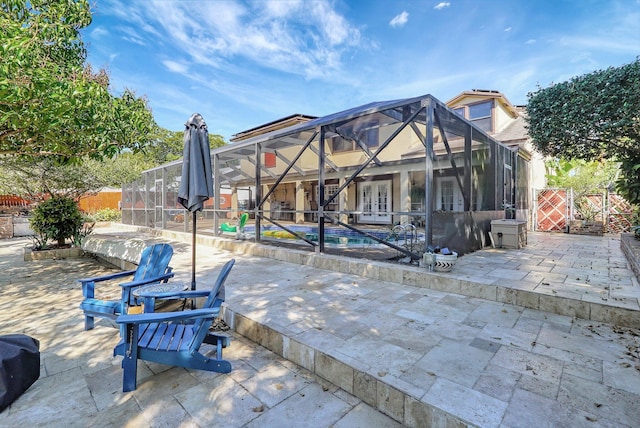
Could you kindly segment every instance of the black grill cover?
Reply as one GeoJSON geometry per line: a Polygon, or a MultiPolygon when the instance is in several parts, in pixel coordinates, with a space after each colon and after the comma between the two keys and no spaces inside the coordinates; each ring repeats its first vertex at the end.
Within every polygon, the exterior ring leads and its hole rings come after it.
{"type": "Polygon", "coordinates": [[[6,408],[31,386],[40,377],[40,362],[39,341],[31,337],[20,334],[0,336],[0,412],[6,408]]]}

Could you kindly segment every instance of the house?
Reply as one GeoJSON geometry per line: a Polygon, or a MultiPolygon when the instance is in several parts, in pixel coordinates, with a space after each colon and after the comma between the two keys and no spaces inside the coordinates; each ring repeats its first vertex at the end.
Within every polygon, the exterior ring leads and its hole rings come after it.
{"type": "MultiPolygon", "coordinates": [[[[369,240],[413,259],[419,258],[425,246],[448,246],[463,254],[490,244],[489,229],[492,220],[506,218],[529,219],[532,193],[530,183],[544,174],[533,173],[536,155],[529,146],[521,107],[514,106],[498,91],[473,90],[464,92],[445,104],[429,94],[412,98],[373,102],[321,117],[296,114],[235,134],[230,145],[212,150],[215,195],[228,195],[225,205],[217,198],[204,208],[199,226],[218,232],[221,224],[247,210],[250,214],[249,236],[257,242],[274,237],[295,238],[296,245],[322,252],[331,240],[342,244],[343,239],[369,240]],[[382,238],[401,235],[403,239],[395,244],[382,238]]],[[[175,224],[175,190],[179,185],[181,160],[145,172],[142,179],[123,188],[123,222],[142,226],[188,228],[187,224],[175,224]]]]}
{"type": "MultiPolygon", "coordinates": [[[[543,156],[535,150],[527,133],[525,120],[526,108],[522,106],[514,106],[501,92],[494,90],[473,89],[469,91],[465,91],[446,102],[448,106],[471,122],[475,124],[496,140],[514,149],[519,151],[519,156],[526,158],[529,164],[529,173],[526,179],[526,188],[521,188],[520,193],[523,197],[526,195],[528,207],[534,207],[535,189],[542,189],[546,187],[546,169],[543,156]]],[[[519,218],[527,219],[532,224],[531,213],[523,213],[519,218]]]]}
{"type": "MultiPolygon", "coordinates": [[[[541,155],[534,150],[530,142],[525,128],[524,107],[512,105],[508,99],[501,93],[495,90],[474,89],[469,91],[465,91],[448,101],[446,105],[478,127],[496,140],[515,150],[519,150],[519,155],[529,162],[529,175],[526,179],[528,186],[519,192],[527,199],[526,207],[532,206],[533,189],[542,188],[546,185],[544,163],[541,155]]],[[[284,128],[318,118],[311,116],[296,114],[235,134],[231,139],[232,143],[243,141],[251,137],[262,135],[271,131],[284,128]]],[[[436,210],[462,211],[461,203],[462,199],[459,188],[451,185],[451,178],[440,178],[437,186],[436,210]]],[[[270,168],[274,167],[276,160],[275,153],[268,152],[264,153],[264,165],[270,168]]],[[[309,207],[316,207],[316,194],[309,199],[309,207]]],[[[419,147],[417,153],[424,157],[424,148],[419,147]]],[[[334,211],[337,207],[337,202],[333,202],[329,208],[334,211]]],[[[389,218],[384,217],[380,219],[382,223],[389,223],[389,218]]],[[[334,190],[335,186],[330,185],[326,187],[330,193],[334,190]]],[[[520,217],[527,218],[528,213],[524,211],[520,217]]],[[[420,208],[414,201],[414,208],[420,208]]],[[[286,201],[285,205],[289,205],[291,201],[286,201]]],[[[367,218],[360,218],[365,223],[367,218]]],[[[375,218],[367,220],[375,222],[375,218]]]]}
{"type": "MultiPolygon", "coordinates": [[[[296,229],[286,224],[318,223],[320,230],[326,221],[364,233],[373,226],[414,225],[425,228],[426,242],[437,244],[455,242],[462,251],[471,251],[487,244],[489,224],[492,219],[515,215],[527,220],[531,194],[529,188],[531,152],[526,149],[527,140],[521,112],[499,92],[475,90],[460,94],[445,105],[430,95],[408,99],[372,103],[319,118],[299,115],[287,116],[304,118],[289,127],[274,127],[278,121],[234,135],[233,144],[212,151],[216,187],[230,189],[233,196],[241,188],[250,189],[251,205],[258,217],[257,228],[264,222],[292,232],[296,229]],[[509,138],[506,145],[495,140],[492,136],[509,138]]],[[[241,206],[241,198],[232,198],[232,211],[241,206]]]]}

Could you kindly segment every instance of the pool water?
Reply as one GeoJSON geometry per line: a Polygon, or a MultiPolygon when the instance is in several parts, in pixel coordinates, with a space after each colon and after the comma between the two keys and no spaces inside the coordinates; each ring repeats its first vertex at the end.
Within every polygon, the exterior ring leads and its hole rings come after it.
{"type": "MultiPolygon", "coordinates": [[[[362,246],[381,245],[380,243],[372,239],[365,236],[349,236],[329,235],[325,234],[324,240],[325,244],[329,244],[339,246],[351,247],[362,246]]],[[[318,234],[306,234],[306,238],[314,242],[318,242],[318,234]]]]}
{"type": "MultiPolygon", "coordinates": [[[[325,229],[324,241],[326,245],[339,248],[365,248],[378,246],[383,247],[384,245],[375,240],[350,230],[330,227],[325,229]]],[[[267,226],[262,228],[262,237],[268,240],[275,239],[297,240],[298,238],[288,232],[273,226],[267,226]]],[[[293,226],[289,228],[312,242],[318,242],[318,228],[310,226],[293,226]]],[[[393,238],[390,230],[366,230],[366,232],[380,239],[382,239],[394,244],[402,244],[402,241],[397,241],[395,235],[393,238]]],[[[251,226],[245,228],[245,233],[253,234],[255,229],[251,226]]]]}

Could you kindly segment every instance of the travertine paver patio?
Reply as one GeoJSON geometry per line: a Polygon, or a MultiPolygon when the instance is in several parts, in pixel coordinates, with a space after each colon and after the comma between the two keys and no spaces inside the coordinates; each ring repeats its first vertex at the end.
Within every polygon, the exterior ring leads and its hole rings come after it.
{"type": "MultiPolygon", "coordinates": [[[[368,404],[407,426],[637,426],[640,420],[639,330],[574,316],[584,314],[619,320],[638,310],[638,284],[618,252],[615,238],[584,237],[565,247],[569,235],[552,236],[533,234],[524,250],[486,250],[464,256],[451,274],[432,275],[416,268],[390,272],[376,263],[362,264],[317,255],[310,258],[244,243],[210,243],[216,246],[236,245],[233,254],[210,247],[206,238],[198,248],[198,275],[203,285],[215,277],[215,269],[232,256],[239,260],[227,284],[226,319],[239,334],[261,343],[296,365],[277,360],[292,373],[306,373],[298,365],[332,382],[340,390],[317,391],[350,398],[352,418],[358,406],[368,404]],[[308,264],[297,264],[249,254],[261,252],[281,258],[295,258],[308,264]],[[313,262],[353,273],[330,271],[307,265],[313,262]]],[[[175,384],[176,390],[164,396],[168,404],[118,394],[121,379],[118,361],[109,358],[113,330],[102,326],[91,332],[81,333],[82,316],[72,303],[63,310],[53,310],[54,318],[65,314],[72,336],[59,336],[50,344],[59,347],[54,357],[63,366],[75,358],[73,344],[83,344],[91,337],[90,349],[103,345],[99,356],[90,357],[101,377],[87,382],[90,397],[107,397],[110,413],[127,413],[128,406],[144,413],[169,414],[176,402],[191,418],[211,412],[211,403],[231,381],[260,382],[255,369],[245,372],[245,362],[235,349],[256,346],[239,338],[225,354],[236,364],[233,373],[184,387],[178,369],[154,368],[162,373],[145,372],[139,390],[148,397],[175,384]],[[182,387],[199,391],[194,395],[183,393],[182,387]]],[[[148,240],[171,239],[177,250],[174,266],[178,272],[178,280],[189,280],[190,270],[189,234],[159,237],[120,230],[104,230],[114,237],[148,240]]],[[[318,408],[290,401],[295,393],[284,401],[261,399],[268,411],[248,424],[275,426],[298,409],[313,414],[318,408]]],[[[250,395],[230,394],[229,407],[242,407],[245,397],[259,397],[249,386],[241,386],[250,395]]],[[[200,374],[188,372],[186,377],[199,379],[200,374]]],[[[238,415],[238,426],[247,423],[238,415]]],[[[60,391],[65,382],[57,382],[60,391]]]]}
{"type": "MultiPolygon", "coordinates": [[[[88,427],[223,426],[227,427],[254,426],[286,426],[294,420],[302,426],[334,427],[373,426],[393,427],[401,425],[360,400],[253,342],[236,335],[224,355],[233,362],[234,371],[227,375],[173,368],[157,364],[139,364],[139,384],[135,393],[122,393],[121,358],[112,357],[112,350],[118,339],[118,330],[105,320],[98,321],[95,330],[83,332],[83,317],[78,307],[81,291],[75,281],[78,277],[90,277],[115,270],[90,258],[24,262],[22,249],[30,242],[26,239],[0,240],[0,266],[4,274],[0,284],[0,334],[24,333],[40,340],[41,358],[41,377],[22,396],[0,414],[0,427],[88,427]]],[[[180,242],[173,244],[184,253],[176,257],[176,266],[182,271],[188,256],[180,242]]],[[[216,261],[210,260],[209,272],[229,254],[216,253],[216,261]]],[[[117,297],[119,287],[114,283],[108,292],[117,297]]]]}

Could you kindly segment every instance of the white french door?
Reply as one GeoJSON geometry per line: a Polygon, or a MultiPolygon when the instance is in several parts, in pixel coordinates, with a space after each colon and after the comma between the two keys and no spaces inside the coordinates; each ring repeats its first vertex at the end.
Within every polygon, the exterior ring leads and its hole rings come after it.
{"type": "Polygon", "coordinates": [[[441,178],[436,180],[437,186],[436,192],[435,209],[436,210],[451,212],[458,212],[463,211],[463,199],[457,181],[452,177],[448,177],[446,178],[441,178]]]}
{"type": "Polygon", "coordinates": [[[359,184],[359,210],[363,213],[358,216],[358,223],[368,223],[391,224],[391,216],[389,213],[391,210],[391,180],[384,180],[382,181],[364,182],[359,184]]]}

